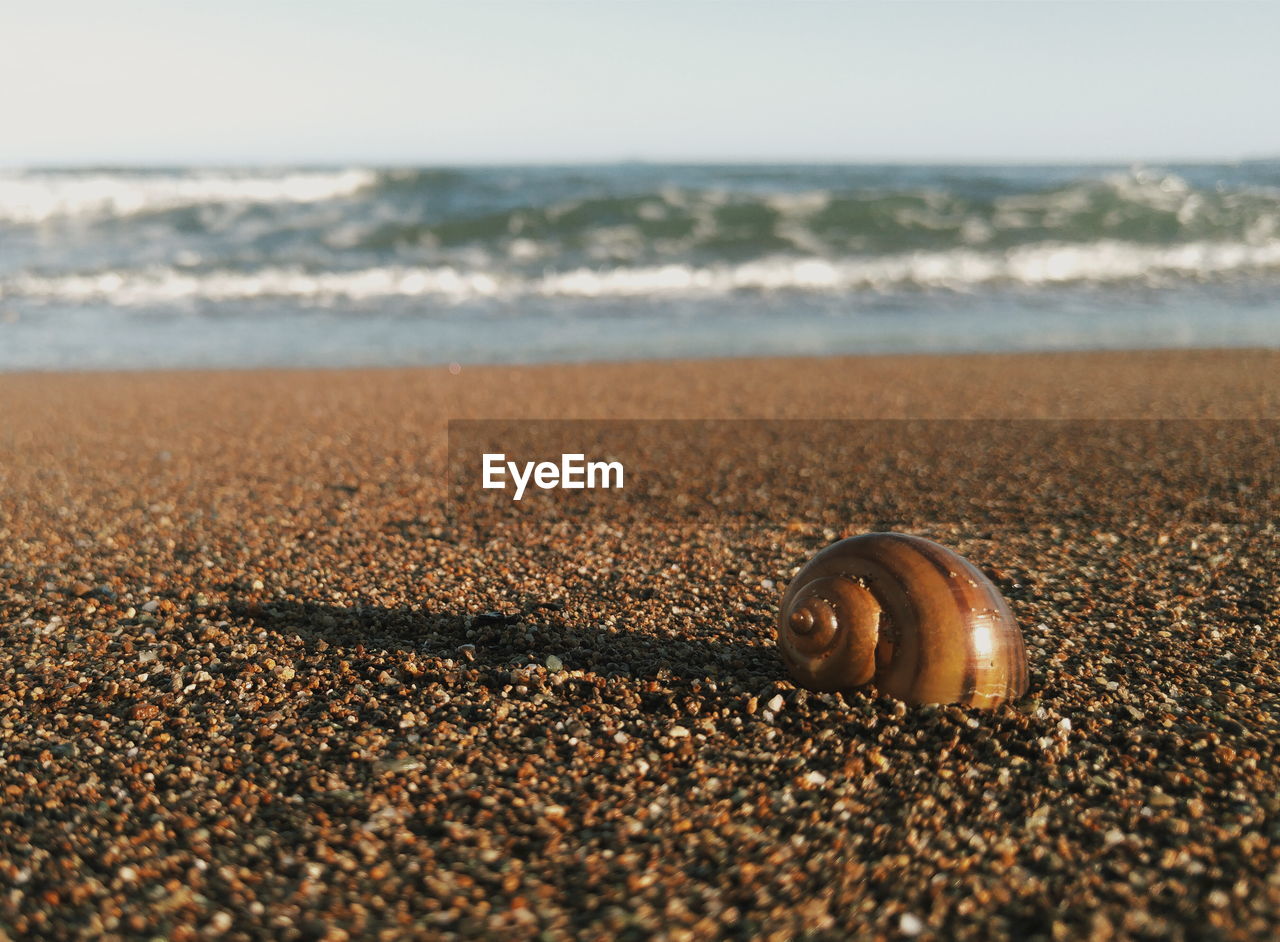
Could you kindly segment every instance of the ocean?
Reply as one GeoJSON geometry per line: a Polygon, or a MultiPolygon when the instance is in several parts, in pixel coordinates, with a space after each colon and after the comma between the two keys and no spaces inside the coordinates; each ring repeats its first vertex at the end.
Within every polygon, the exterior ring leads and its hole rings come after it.
{"type": "Polygon", "coordinates": [[[1141,166],[661,165],[429,168],[100,168],[0,170],[0,370],[514,363],[706,356],[1249,346],[1280,346],[1280,160],[1221,164],[1141,166]]]}

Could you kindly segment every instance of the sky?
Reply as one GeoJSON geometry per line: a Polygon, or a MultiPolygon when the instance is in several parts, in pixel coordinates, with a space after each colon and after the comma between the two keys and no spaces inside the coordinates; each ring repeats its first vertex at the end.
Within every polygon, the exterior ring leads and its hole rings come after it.
{"type": "Polygon", "coordinates": [[[0,165],[239,164],[429,164],[651,161],[1040,161],[1230,159],[1280,155],[1275,89],[1280,88],[1280,4],[1257,3],[934,3],[773,0],[560,2],[556,0],[349,0],[226,0],[198,5],[154,0],[6,0],[0,7],[0,165]]]}

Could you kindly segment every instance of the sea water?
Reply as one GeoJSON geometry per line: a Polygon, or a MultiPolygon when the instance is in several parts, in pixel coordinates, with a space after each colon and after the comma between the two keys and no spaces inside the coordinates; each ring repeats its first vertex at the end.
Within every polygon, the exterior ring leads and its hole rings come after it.
{"type": "Polygon", "coordinates": [[[40,169],[0,170],[0,370],[499,363],[745,355],[982,351],[1280,345],[1280,160],[1185,166],[625,165],[564,167],[40,169]]]}

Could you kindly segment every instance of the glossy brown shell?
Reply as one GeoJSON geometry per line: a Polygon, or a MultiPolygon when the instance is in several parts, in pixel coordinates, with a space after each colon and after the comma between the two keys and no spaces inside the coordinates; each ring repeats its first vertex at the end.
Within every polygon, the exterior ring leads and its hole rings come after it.
{"type": "Polygon", "coordinates": [[[896,533],[873,533],[839,541],[818,553],[796,576],[784,595],[778,625],[779,650],[794,681],[808,689],[847,692],[871,683],[881,692],[912,704],[958,704],[990,708],[1024,695],[1029,685],[1023,636],[1004,598],[980,570],[952,550],[920,537],[896,533]]]}

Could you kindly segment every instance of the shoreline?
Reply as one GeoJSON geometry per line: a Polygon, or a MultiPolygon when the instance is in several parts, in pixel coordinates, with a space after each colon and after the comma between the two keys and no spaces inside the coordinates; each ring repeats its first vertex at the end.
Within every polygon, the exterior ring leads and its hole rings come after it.
{"type": "Polygon", "coordinates": [[[223,365],[60,367],[30,367],[0,368],[0,378],[22,376],[96,376],[285,373],[346,373],[411,371],[430,371],[460,367],[467,370],[519,370],[601,368],[653,365],[676,365],[818,360],[913,360],[930,361],[989,357],[1000,358],[1050,358],[1125,357],[1269,354],[1280,351],[1280,346],[1250,340],[1239,343],[1153,346],[1068,346],[1049,348],[876,350],[864,352],[846,350],[818,353],[805,352],[649,355],[519,361],[482,360],[470,361],[447,360],[399,363],[326,363],[223,365]]]}
{"type": "MultiPolygon", "coordinates": [[[[508,369],[597,368],[634,365],[767,362],[785,360],[945,360],[984,357],[1007,358],[1074,358],[1081,357],[1264,354],[1280,352],[1280,347],[1254,344],[1193,346],[1099,347],[999,350],[933,350],[861,353],[848,351],[825,353],[740,354],[637,357],[625,359],[597,359],[508,362],[487,360],[457,363],[466,369],[508,369]]],[[[241,367],[140,367],[136,368],[26,369],[0,371],[0,377],[43,375],[54,376],[77,375],[107,376],[144,374],[243,373],[271,372],[302,373],[417,371],[447,368],[458,362],[441,360],[421,363],[318,366],[314,365],[253,365],[241,367]]]]}

